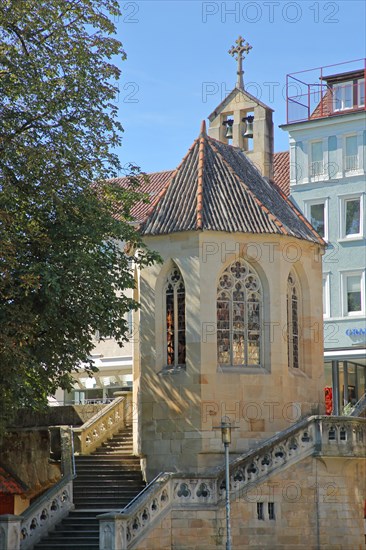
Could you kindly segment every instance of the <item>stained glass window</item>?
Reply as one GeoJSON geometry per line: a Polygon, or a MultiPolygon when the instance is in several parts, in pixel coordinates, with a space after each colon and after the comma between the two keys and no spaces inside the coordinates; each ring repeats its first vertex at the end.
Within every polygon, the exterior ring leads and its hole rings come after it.
{"type": "Polygon", "coordinates": [[[165,288],[166,322],[166,364],[170,366],[185,365],[186,359],[185,324],[185,291],[184,282],[179,269],[175,266],[170,272],[167,277],[165,288]]]}
{"type": "Polygon", "coordinates": [[[254,270],[243,260],[239,258],[225,269],[219,280],[217,292],[217,340],[218,362],[220,366],[259,366],[261,359],[262,296],[262,288],[258,277],[254,270]]]}
{"type": "Polygon", "coordinates": [[[299,368],[299,306],[300,308],[299,300],[300,296],[299,291],[299,285],[295,273],[291,271],[288,277],[287,284],[287,331],[288,353],[288,359],[289,367],[294,368],[299,368]]]}

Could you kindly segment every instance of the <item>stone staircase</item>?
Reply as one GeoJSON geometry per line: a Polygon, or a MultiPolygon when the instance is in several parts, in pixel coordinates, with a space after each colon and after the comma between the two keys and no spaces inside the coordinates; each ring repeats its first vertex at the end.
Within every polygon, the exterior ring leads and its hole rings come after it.
{"type": "Polygon", "coordinates": [[[99,550],[99,523],[96,516],[114,510],[122,510],[144,487],[139,458],[132,456],[132,428],[128,426],[89,455],[76,456],[76,478],[73,485],[73,500],[75,507],[63,521],[57,525],[54,531],[35,545],[33,550],[83,550],[99,550]]]}

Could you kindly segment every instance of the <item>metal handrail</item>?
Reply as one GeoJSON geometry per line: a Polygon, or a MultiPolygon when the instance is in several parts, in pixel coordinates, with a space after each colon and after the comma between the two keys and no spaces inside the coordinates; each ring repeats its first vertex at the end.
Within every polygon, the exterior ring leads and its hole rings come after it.
{"type": "Polygon", "coordinates": [[[365,409],[366,411],[366,391],[361,398],[359,400],[354,406],[349,416],[356,417],[360,415],[365,409]]]}
{"type": "Polygon", "coordinates": [[[71,451],[72,457],[71,455],[72,461],[72,474],[75,479],[76,476],[76,468],[75,455],[74,436],[74,432],[72,428],[72,426],[70,426],[71,436],[71,451]]]}
{"type": "Polygon", "coordinates": [[[160,477],[167,474],[163,472],[160,472],[157,476],[148,483],[134,498],[122,509],[121,513],[124,513],[124,511],[131,507],[135,501],[139,499],[144,493],[148,491],[153,484],[157,481],[159,477],[160,477]]]}

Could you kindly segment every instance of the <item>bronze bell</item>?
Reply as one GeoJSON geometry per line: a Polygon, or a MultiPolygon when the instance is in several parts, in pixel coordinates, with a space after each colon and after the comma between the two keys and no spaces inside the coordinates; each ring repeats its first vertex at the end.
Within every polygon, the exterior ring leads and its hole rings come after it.
{"type": "Polygon", "coordinates": [[[253,126],[254,116],[252,115],[247,115],[249,116],[243,118],[242,121],[243,122],[245,123],[245,132],[243,133],[243,137],[246,138],[253,138],[253,126]]]}
{"type": "Polygon", "coordinates": [[[232,128],[234,121],[235,120],[229,119],[225,121],[224,120],[223,125],[227,127],[226,128],[225,138],[228,139],[233,139],[233,128],[232,128]]]}

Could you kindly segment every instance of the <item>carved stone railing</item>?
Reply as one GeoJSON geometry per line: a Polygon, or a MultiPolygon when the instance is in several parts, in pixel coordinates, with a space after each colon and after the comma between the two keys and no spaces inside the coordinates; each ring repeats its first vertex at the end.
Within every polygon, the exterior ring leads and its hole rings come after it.
{"type": "Polygon", "coordinates": [[[64,478],[43,495],[22,514],[22,519],[20,527],[20,550],[26,550],[31,548],[68,514],[73,507],[73,490],[72,477],[64,478]]]}
{"type": "MultiPolygon", "coordinates": [[[[231,462],[230,467],[230,487],[231,499],[236,499],[254,485],[263,482],[268,476],[297,462],[308,456],[364,457],[366,448],[366,419],[345,417],[314,416],[303,420],[265,441],[262,445],[231,462]]],[[[128,507],[119,513],[105,514],[99,516],[100,526],[100,550],[131,550],[173,509],[212,509],[222,505],[225,497],[224,468],[217,468],[207,475],[186,475],[171,473],[163,474],[128,507]]]]}
{"type": "Polygon", "coordinates": [[[60,426],[61,464],[62,479],[38,498],[35,501],[21,516],[20,533],[20,550],[26,550],[31,548],[66,516],[73,507],[73,480],[75,476],[73,457],[73,439],[72,428],[67,426],[60,426]]]}
{"type": "Polygon", "coordinates": [[[89,455],[99,446],[114,435],[130,421],[131,411],[131,392],[122,392],[126,395],[119,397],[109,404],[101,411],[95,415],[80,427],[73,429],[74,435],[75,454],[89,455]]]}
{"type": "Polygon", "coordinates": [[[116,550],[129,549],[136,540],[140,540],[145,533],[149,530],[156,520],[161,520],[171,507],[172,496],[171,491],[171,474],[162,474],[151,486],[143,491],[141,498],[136,500],[133,505],[129,507],[127,513],[109,513],[99,516],[100,520],[100,548],[107,550],[116,550]]]}

